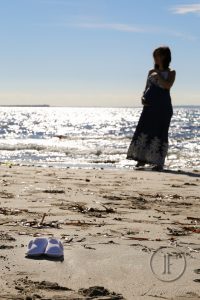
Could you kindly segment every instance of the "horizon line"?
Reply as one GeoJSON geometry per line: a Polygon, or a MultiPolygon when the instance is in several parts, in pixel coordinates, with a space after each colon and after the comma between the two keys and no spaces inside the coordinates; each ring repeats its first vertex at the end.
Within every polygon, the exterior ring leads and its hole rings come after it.
{"type": "MultiPolygon", "coordinates": [[[[41,104],[16,104],[12,105],[13,104],[9,105],[0,105],[0,107],[66,107],[83,108],[130,108],[135,107],[133,108],[142,107],[142,105],[130,106],[97,106],[89,105],[83,106],[79,105],[81,106],[74,105],[76,106],[68,105],[59,105],[41,104]]],[[[178,104],[176,105],[171,105],[174,107],[187,107],[196,106],[200,106],[200,104],[178,104]]]]}

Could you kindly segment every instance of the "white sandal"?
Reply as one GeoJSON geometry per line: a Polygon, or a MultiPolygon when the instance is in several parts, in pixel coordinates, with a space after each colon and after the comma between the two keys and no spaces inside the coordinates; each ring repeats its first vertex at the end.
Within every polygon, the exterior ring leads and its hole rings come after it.
{"type": "Polygon", "coordinates": [[[64,255],[63,252],[63,246],[60,240],[54,238],[50,238],[48,241],[48,243],[44,254],[50,257],[60,257],[64,255]]]}
{"type": "Polygon", "coordinates": [[[46,248],[48,243],[48,239],[47,238],[43,238],[37,237],[39,238],[35,238],[35,239],[30,241],[28,245],[28,250],[26,254],[28,256],[39,256],[43,254],[44,254],[46,248]]]}

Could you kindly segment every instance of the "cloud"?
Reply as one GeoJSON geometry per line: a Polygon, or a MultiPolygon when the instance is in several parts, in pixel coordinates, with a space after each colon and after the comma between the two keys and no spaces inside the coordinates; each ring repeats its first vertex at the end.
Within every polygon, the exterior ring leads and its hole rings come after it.
{"type": "Polygon", "coordinates": [[[174,31],[176,30],[170,30],[165,28],[149,26],[147,27],[138,26],[122,23],[108,23],[88,22],[81,22],[77,23],[66,24],[64,25],[68,27],[68,26],[82,29],[95,29],[112,30],[124,32],[137,33],[143,33],[160,34],[164,34],[184,39],[189,40],[195,40],[198,38],[196,37],[185,33],[174,31]]]}
{"type": "Polygon", "coordinates": [[[175,30],[171,31],[173,30],[166,30],[164,29],[160,31],[160,34],[165,34],[169,36],[175,37],[185,40],[193,41],[198,40],[198,37],[190,34],[179,32],[175,30]]]}
{"type": "Polygon", "coordinates": [[[131,24],[121,23],[115,23],[99,22],[95,20],[94,21],[95,17],[84,17],[87,21],[83,20],[85,21],[80,20],[73,22],[61,22],[45,24],[36,24],[34,25],[40,26],[44,26],[62,28],[76,28],[80,29],[97,30],[106,30],[122,32],[133,33],[154,34],[162,34],[187,40],[195,40],[199,39],[195,36],[189,34],[177,31],[172,28],[173,29],[159,27],[157,26],[140,26],[131,24]]]}
{"type": "Polygon", "coordinates": [[[186,14],[191,13],[200,14],[200,3],[196,3],[198,4],[190,4],[175,6],[172,8],[172,11],[176,14],[186,14]]]}
{"type": "Polygon", "coordinates": [[[93,29],[104,29],[120,31],[131,32],[146,32],[147,29],[144,28],[131,25],[119,23],[77,23],[75,24],[71,24],[72,27],[86,28],[93,29]]]}

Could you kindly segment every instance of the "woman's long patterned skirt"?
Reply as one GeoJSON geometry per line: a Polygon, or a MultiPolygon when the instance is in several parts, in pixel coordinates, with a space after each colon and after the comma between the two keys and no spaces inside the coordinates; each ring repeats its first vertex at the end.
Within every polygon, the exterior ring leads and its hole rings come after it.
{"type": "Polygon", "coordinates": [[[152,106],[144,106],[141,114],[128,150],[126,159],[140,161],[151,164],[154,164],[163,166],[168,150],[168,134],[171,118],[173,114],[173,109],[171,103],[171,98],[169,93],[170,92],[166,90],[165,96],[161,99],[157,99],[157,104],[152,106]]]}

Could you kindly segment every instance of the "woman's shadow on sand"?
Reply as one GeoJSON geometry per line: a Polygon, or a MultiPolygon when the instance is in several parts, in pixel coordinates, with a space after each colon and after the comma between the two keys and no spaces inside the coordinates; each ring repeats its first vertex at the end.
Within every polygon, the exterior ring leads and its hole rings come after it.
{"type": "Polygon", "coordinates": [[[194,172],[179,170],[174,170],[166,169],[165,171],[165,168],[162,172],[166,173],[175,174],[181,175],[185,175],[193,177],[200,178],[200,174],[194,173],[194,172]]]}
{"type": "Polygon", "coordinates": [[[176,170],[164,169],[161,171],[154,171],[150,168],[146,167],[141,167],[143,168],[139,168],[135,170],[148,171],[149,173],[149,171],[158,173],[163,172],[161,173],[166,173],[180,175],[186,175],[192,177],[200,178],[200,174],[198,174],[194,172],[180,170],[176,170]]]}

